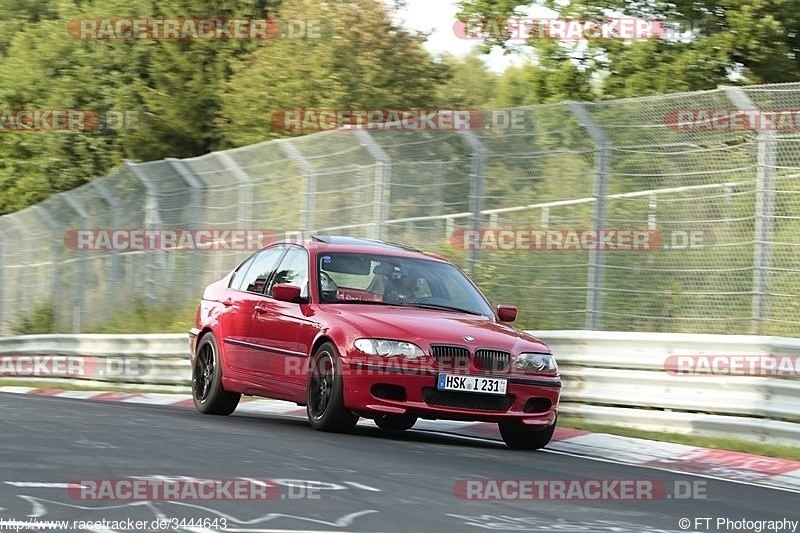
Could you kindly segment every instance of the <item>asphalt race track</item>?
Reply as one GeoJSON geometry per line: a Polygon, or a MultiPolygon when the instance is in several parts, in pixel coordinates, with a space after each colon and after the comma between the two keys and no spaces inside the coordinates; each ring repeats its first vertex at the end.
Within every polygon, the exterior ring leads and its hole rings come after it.
{"type": "MultiPolygon", "coordinates": [[[[90,402],[57,398],[0,394],[2,416],[0,458],[0,532],[3,520],[136,521],[179,519],[195,520],[171,531],[227,531],[246,532],[309,531],[365,532],[536,531],[636,533],[650,531],[754,531],[730,526],[716,527],[716,520],[800,520],[800,498],[797,493],[671,472],[579,458],[551,452],[512,452],[498,442],[420,431],[391,435],[371,427],[359,427],[351,436],[312,431],[305,421],[287,417],[263,415],[208,416],[181,408],[90,402]],[[190,501],[117,501],[75,499],[65,487],[73,480],[160,478],[244,479],[273,479],[281,493],[270,501],[236,500],[190,501]],[[459,499],[453,492],[457,480],[649,480],[667,487],[668,495],[660,499],[540,501],[520,500],[485,501],[459,499]],[[679,496],[673,488],[700,482],[706,495],[679,496]],[[226,528],[197,526],[201,519],[224,519],[226,528]],[[691,519],[688,530],[679,526],[680,518],[691,519]],[[705,527],[695,518],[712,518],[705,527]]],[[[109,532],[127,530],[100,526],[88,530],[109,532]]],[[[48,531],[26,522],[25,531],[48,531]]]]}

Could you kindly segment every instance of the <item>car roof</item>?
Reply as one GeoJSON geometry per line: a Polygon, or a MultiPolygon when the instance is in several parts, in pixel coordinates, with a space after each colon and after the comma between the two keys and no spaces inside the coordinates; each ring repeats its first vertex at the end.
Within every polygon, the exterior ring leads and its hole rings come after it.
{"type": "Polygon", "coordinates": [[[301,243],[311,251],[347,252],[360,253],[366,253],[425,259],[449,262],[446,258],[436,254],[416,249],[410,246],[373,239],[344,236],[329,236],[313,236],[301,243]]]}

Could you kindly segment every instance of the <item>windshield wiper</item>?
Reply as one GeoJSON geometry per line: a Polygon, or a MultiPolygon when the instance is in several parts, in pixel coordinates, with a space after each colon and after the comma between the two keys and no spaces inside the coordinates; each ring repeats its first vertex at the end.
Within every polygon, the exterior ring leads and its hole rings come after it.
{"type": "Polygon", "coordinates": [[[404,304],[411,307],[423,308],[426,309],[445,310],[459,312],[473,315],[482,316],[482,313],[474,311],[451,306],[441,305],[436,304],[414,303],[404,304]]]}
{"type": "Polygon", "coordinates": [[[371,300],[347,299],[334,300],[323,302],[324,303],[349,304],[381,305],[390,306],[405,306],[405,304],[393,303],[371,300]]]}
{"type": "Polygon", "coordinates": [[[323,303],[350,304],[379,305],[387,306],[417,308],[458,312],[478,316],[484,316],[482,313],[451,306],[433,304],[406,302],[408,303],[393,303],[380,301],[351,299],[352,300],[336,300],[323,303]]]}

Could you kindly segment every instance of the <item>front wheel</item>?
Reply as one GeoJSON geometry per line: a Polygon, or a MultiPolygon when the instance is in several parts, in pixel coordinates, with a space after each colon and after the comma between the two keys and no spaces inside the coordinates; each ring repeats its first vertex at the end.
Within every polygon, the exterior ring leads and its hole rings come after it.
{"type": "Polygon", "coordinates": [[[551,440],[555,430],[556,425],[555,421],[552,425],[542,428],[530,427],[518,422],[500,422],[498,425],[502,437],[507,446],[512,449],[523,450],[537,450],[546,446],[551,440]]]}
{"type": "Polygon", "coordinates": [[[375,424],[381,429],[389,431],[404,431],[413,427],[418,419],[416,416],[408,414],[398,415],[382,414],[375,417],[374,420],[375,424]]]}
{"type": "Polygon", "coordinates": [[[323,431],[340,432],[351,431],[355,426],[359,417],[345,409],[343,398],[343,379],[341,375],[341,365],[336,349],[332,343],[326,342],[320,346],[312,357],[307,389],[307,415],[311,426],[315,429],[323,431]]]}
{"type": "Polygon", "coordinates": [[[217,341],[212,333],[207,333],[199,341],[196,350],[196,354],[192,371],[192,393],[194,404],[198,411],[208,414],[229,415],[235,410],[241,398],[241,394],[225,391],[221,381],[221,363],[217,341]]]}

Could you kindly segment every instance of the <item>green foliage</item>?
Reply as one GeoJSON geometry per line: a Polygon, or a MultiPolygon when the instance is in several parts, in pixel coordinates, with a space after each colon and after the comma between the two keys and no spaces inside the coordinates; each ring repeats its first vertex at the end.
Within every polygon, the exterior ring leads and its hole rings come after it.
{"type": "Polygon", "coordinates": [[[295,19],[324,21],[319,28],[320,39],[310,36],[303,39],[278,39],[233,64],[234,73],[227,88],[222,108],[225,136],[231,145],[242,145],[295,134],[276,127],[270,122],[273,114],[286,110],[309,109],[398,109],[435,107],[436,89],[444,78],[444,67],[434,61],[422,47],[424,37],[406,31],[393,24],[381,0],[361,0],[357,2],[317,3],[300,0],[286,0],[281,7],[282,15],[295,19]]]}
{"type": "Polygon", "coordinates": [[[179,306],[167,304],[161,305],[148,305],[143,299],[137,299],[128,307],[115,313],[109,320],[91,329],[85,333],[101,333],[112,334],[135,333],[186,333],[193,326],[197,306],[196,302],[179,306]]]}
{"type": "Polygon", "coordinates": [[[455,109],[480,109],[488,107],[496,107],[495,97],[498,83],[501,76],[488,70],[479,53],[476,51],[459,60],[449,55],[445,55],[440,59],[450,75],[439,87],[437,96],[439,101],[446,103],[448,107],[455,109]]]}
{"type": "MultiPolygon", "coordinates": [[[[549,39],[532,39],[529,44],[535,47],[541,69],[552,76],[564,62],[577,66],[580,79],[600,79],[598,97],[611,98],[711,89],[721,84],[742,84],[796,81],[800,79],[800,14],[795,0],[677,0],[672,2],[612,0],[599,3],[595,0],[462,0],[460,18],[466,20],[473,18],[503,19],[517,15],[533,4],[555,9],[562,18],[581,19],[600,19],[608,16],[633,17],[662,20],[673,34],[670,38],[630,41],[614,39],[562,42],[549,39]]],[[[570,81],[549,77],[537,82],[556,92],[569,86],[570,81]]],[[[515,45],[504,35],[492,35],[484,49],[494,44],[510,49],[515,45]]]]}
{"type": "Polygon", "coordinates": [[[0,214],[16,211],[62,191],[72,189],[111,171],[126,159],[145,161],[171,157],[186,158],[229,147],[291,134],[269,128],[269,115],[276,110],[301,107],[372,108],[436,107],[438,88],[447,77],[448,66],[434,60],[422,47],[425,36],[404,31],[392,24],[388,6],[379,0],[320,3],[300,0],[214,1],[166,0],[162,2],[107,0],[71,0],[18,3],[0,0],[4,20],[0,22],[0,109],[92,110],[103,118],[108,111],[131,114],[137,121],[129,127],[76,132],[3,132],[0,136],[0,214]],[[69,21],[82,18],[156,17],[193,18],[263,18],[268,15],[312,22],[320,33],[300,39],[246,40],[88,40],[72,38],[67,31],[69,21]]]}
{"type": "Polygon", "coordinates": [[[51,302],[42,302],[34,307],[31,311],[19,318],[17,323],[11,328],[15,334],[22,335],[47,334],[56,332],[56,317],[55,310],[51,302]]]}
{"type": "MultiPolygon", "coordinates": [[[[479,55],[433,58],[422,48],[426,35],[405,31],[392,21],[392,6],[380,0],[356,0],[349,2],[310,2],[303,0],[228,0],[224,2],[173,0],[161,2],[111,0],[19,2],[0,0],[0,61],[0,109],[85,109],[102,115],[108,111],[131,112],[137,119],[136,127],[77,133],[3,133],[0,137],[0,214],[15,211],[109,172],[127,159],[139,161],[173,157],[190,157],[225,148],[298,134],[273,127],[269,120],[276,111],[303,108],[383,109],[392,108],[491,108],[713,88],[720,84],[800,80],[800,16],[789,0],[746,2],[627,2],[616,0],[603,4],[620,15],[694,21],[698,29],[694,39],[666,39],[630,42],[597,39],[581,49],[543,38],[534,42],[538,61],[510,68],[501,75],[489,72],[479,55]],[[209,17],[262,18],[271,14],[283,19],[313,21],[313,29],[305,38],[240,41],[85,40],[69,37],[68,22],[78,18],[151,17],[209,17]]],[[[530,0],[463,0],[461,17],[504,18],[531,4],[530,0]]],[[[568,17],[594,17],[603,13],[592,0],[564,2],[541,2],[568,17]]],[[[490,44],[511,45],[498,38],[490,44]]]]}

